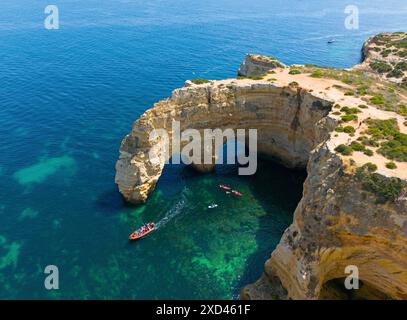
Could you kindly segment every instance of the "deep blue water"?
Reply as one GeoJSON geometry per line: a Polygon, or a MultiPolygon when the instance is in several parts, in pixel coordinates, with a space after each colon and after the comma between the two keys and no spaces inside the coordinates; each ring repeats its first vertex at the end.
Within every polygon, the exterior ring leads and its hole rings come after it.
{"type": "Polygon", "coordinates": [[[226,0],[188,1],[72,0],[56,1],[60,12],[60,29],[56,31],[43,29],[44,9],[49,1],[1,0],[0,8],[0,299],[25,298],[105,299],[142,298],[236,298],[240,287],[258,278],[268,257],[292,219],[292,214],[301,195],[304,173],[292,172],[270,163],[260,162],[260,174],[246,178],[238,177],[233,168],[223,168],[218,175],[200,175],[185,167],[168,167],[156,191],[146,205],[135,207],[124,205],[114,183],[114,168],[120,142],[135,119],[155,102],[167,96],[187,79],[200,77],[216,79],[234,76],[247,51],[276,56],[285,63],[311,63],[335,67],[350,67],[359,62],[361,46],[366,37],[381,31],[407,30],[407,3],[403,1],[352,1],[360,10],[360,30],[344,29],[346,1],[318,1],[226,0]],[[126,237],[141,221],[158,221],[166,217],[168,221],[158,232],[138,244],[129,244],[126,237]],[[58,265],[60,272],[60,290],[47,292],[43,287],[45,265],[58,265]],[[223,195],[215,186],[220,182],[232,184],[242,190],[246,197],[238,200],[223,195]],[[212,201],[220,204],[216,210],[206,209],[212,201]],[[333,37],[338,41],[328,46],[326,41],[333,37]]]}

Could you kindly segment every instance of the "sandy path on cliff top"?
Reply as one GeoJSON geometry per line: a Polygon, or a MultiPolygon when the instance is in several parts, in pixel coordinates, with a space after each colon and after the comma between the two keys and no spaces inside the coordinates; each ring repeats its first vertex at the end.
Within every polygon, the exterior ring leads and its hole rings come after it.
{"type": "MultiPolygon", "coordinates": [[[[334,101],[342,106],[347,106],[354,107],[360,105],[367,105],[368,109],[359,109],[362,111],[358,115],[359,120],[347,123],[355,128],[355,135],[352,137],[345,133],[332,132],[328,145],[332,150],[341,144],[348,144],[352,141],[356,140],[367,127],[363,122],[367,118],[387,119],[392,118],[396,118],[400,127],[400,131],[407,134],[407,128],[404,124],[404,117],[395,113],[378,109],[368,104],[361,99],[353,96],[345,96],[344,92],[333,86],[336,85],[345,88],[353,88],[336,79],[314,78],[306,74],[291,75],[288,68],[284,69],[276,69],[274,74],[268,74],[263,80],[253,80],[245,78],[241,79],[228,79],[215,82],[221,84],[240,83],[238,84],[270,83],[269,79],[273,79],[272,83],[281,86],[286,86],[295,80],[302,88],[311,92],[316,96],[326,100],[334,101]]],[[[353,159],[357,166],[361,166],[368,162],[376,164],[378,168],[377,172],[387,176],[397,176],[407,180],[407,162],[392,161],[397,164],[397,169],[393,170],[386,168],[386,163],[391,161],[375,151],[379,148],[368,147],[375,152],[374,156],[370,157],[361,152],[353,152],[352,156],[343,156],[344,159],[353,159]]],[[[340,115],[330,114],[333,118],[340,119],[340,115]]],[[[337,111],[340,109],[333,109],[337,111]]]]}

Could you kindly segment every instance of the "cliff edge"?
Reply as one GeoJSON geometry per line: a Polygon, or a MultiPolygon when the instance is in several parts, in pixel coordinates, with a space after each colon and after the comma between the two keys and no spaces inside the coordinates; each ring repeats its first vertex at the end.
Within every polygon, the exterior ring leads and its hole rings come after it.
{"type": "MultiPolygon", "coordinates": [[[[132,131],[122,141],[119,160],[116,165],[116,183],[126,200],[133,203],[145,202],[154,189],[166,162],[166,150],[172,148],[172,120],[180,120],[181,130],[192,128],[202,131],[207,128],[258,129],[258,152],[270,156],[288,167],[306,168],[308,176],[304,184],[303,197],[297,207],[292,225],[285,231],[281,241],[265,265],[265,272],[257,282],[242,289],[241,297],[247,299],[286,299],[407,298],[407,199],[406,195],[407,175],[407,90],[402,79],[384,76],[368,66],[368,60],[350,70],[344,70],[307,65],[286,66],[274,58],[249,54],[239,70],[239,78],[214,81],[199,79],[188,81],[185,87],[175,90],[169,98],[157,103],[134,123],[132,131]],[[351,295],[338,286],[346,276],[345,268],[350,265],[358,266],[362,287],[351,295]],[[151,138],[150,133],[155,129],[166,129],[171,139],[151,138]]],[[[194,165],[199,171],[212,170],[214,165],[194,165]]],[[[366,57],[370,56],[369,41],[364,47],[366,57]]],[[[404,37],[398,32],[394,37],[404,37]]]]}

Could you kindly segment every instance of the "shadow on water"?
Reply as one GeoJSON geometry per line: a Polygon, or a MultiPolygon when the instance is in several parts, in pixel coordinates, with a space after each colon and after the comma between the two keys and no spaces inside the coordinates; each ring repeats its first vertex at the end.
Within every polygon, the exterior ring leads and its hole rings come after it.
{"type": "Polygon", "coordinates": [[[293,218],[293,214],[302,196],[303,184],[307,175],[305,170],[295,170],[289,169],[269,159],[259,159],[257,174],[248,178],[249,182],[248,184],[253,195],[267,214],[257,218],[260,226],[255,235],[258,250],[247,258],[245,270],[236,284],[234,298],[238,298],[238,294],[241,288],[258,280],[264,271],[264,264],[271,256],[272,251],[276,248],[285,230],[292,222],[293,218]],[[274,216],[273,220],[274,225],[270,225],[270,215],[274,216]]]}
{"type": "Polygon", "coordinates": [[[126,243],[125,247],[131,251],[131,256],[138,258],[130,263],[126,260],[129,266],[143,264],[143,268],[137,269],[139,273],[153,272],[156,276],[149,281],[160,282],[163,293],[157,294],[151,284],[137,273],[133,274],[144,291],[135,293],[137,297],[216,298],[237,298],[240,288],[258,279],[263,271],[264,264],[279,241],[284,230],[292,221],[292,214],[301,196],[305,173],[289,170],[272,162],[258,159],[258,172],[253,176],[238,176],[238,165],[220,165],[216,167],[216,172],[203,175],[190,166],[167,164],[155,190],[146,204],[141,206],[127,205],[117,190],[113,188],[101,193],[94,203],[99,210],[109,215],[121,211],[127,218],[122,230],[129,233],[144,222],[153,221],[162,225],[158,232],[137,243],[126,243]],[[223,182],[243,192],[245,196],[238,198],[226,194],[217,186],[223,182]],[[220,208],[213,210],[207,209],[210,203],[218,203],[220,208]],[[196,290],[197,282],[200,289],[196,290]],[[173,284],[178,282],[184,285],[173,284]]]}
{"type": "Polygon", "coordinates": [[[116,187],[112,187],[111,189],[105,191],[98,195],[98,196],[94,202],[95,209],[99,212],[103,212],[107,214],[114,214],[120,212],[124,208],[130,208],[133,206],[126,202],[116,187]]]}

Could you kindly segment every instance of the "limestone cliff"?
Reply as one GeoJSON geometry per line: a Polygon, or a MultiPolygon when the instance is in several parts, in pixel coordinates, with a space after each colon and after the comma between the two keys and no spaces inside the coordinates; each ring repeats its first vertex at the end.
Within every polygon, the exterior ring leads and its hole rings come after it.
{"type": "MultiPolygon", "coordinates": [[[[174,147],[171,142],[173,119],[181,122],[181,130],[193,128],[201,131],[208,128],[258,129],[258,151],[272,157],[289,167],[306,168],[308,173],[304,186],[303,197],[296,209],[293,223],[285,232],[279,244],[266,264],[263,276],[255,283],[242,290],[242,299],[304,299],[349,298],[347,294],[335,288],[335,281],[345,277],[345,266],[357,265],[363,286],[352,298],[407,298],[407,200],[406,196],[407,174],[407,127],[406,90],[403,86],[378,79],[359,70],[338,70],[313,66],[286,66],[273,58],[249,54],[239,70],[240,78],[218,81],[190,82],[183,88],[175,90],[170,98],[157,103],[153,108],[147,111],[134,123],[132,131],[123,139],[117,164],[116,182],[125,199],[134,203],[144,202],[153,190],[162,172],[166,160],[164,150],[174,147]],[[155,129],[166,129],[171,139],[151,138],[150,133],[155,129]]],[[[210,170],[213,166],[196,166],[203,171],[210,170]]]]}
{"type": "MultiPolygon", "coordinates": [[[[328,134],[325,117],[332,108],[332,103],[323,99],[300,88],[253,81],[239,80],[225,80],[202,85],[194,85],[175,90],[170,98],[158,103],[151,109],[145,112],[134,125],[131,133],[123,140],[120,151],[120,158],[116,166],[116,181],[121,192],[128,201],[135,203],[144,202],[153,190],[162,172],[165,162],[164,150],[168,147],[172,148],[171,142],[172,134],[172,120],[180,120],[181,130],[192,128],[199,130],[208,128],[217,129],[245,129],[256,128],[258,132],[258,152],[274,157],[289,167],[304,167],[308,161],[309,153],[318,143],[326,138],[328,134]],[[157,139],[150,140],[150,133],[155,129],[167,129],[171,141],[164,141],[157,139]]],[[[335,127],[331,123],[331,130],[335,127]]]]}
{"type": "Polygon", "coordinates": [[[330,150],[329,143],[324,143],[313,151],[307,168],[308,177],[304,185],[303,197],[295,212],[293,224],[286,230],[280,243],[265,266],[265,275],[256,283],[245,288],[242,292],[242,297],[250,299],[266,298],[273,299],[307,299],[334,298],[335,294],[344,299],[343,291],[328,294],[330,281],[346,277],[345,268],[351,264],[359,268],[359,276],[364,285],[370,288],[366,293],[355,291],[355,298],[369,298],[369,292],[376,291],[381,292],[380,298],[407,299],[407,199],[403,193],[395,201],[378,204],[376,196],[363,190],[362,183],[355,178],[353,168],[330,150]]]}
{"type": "Polygon", "coordinates": [[[274,69],[281,68],[285,68],[285,65],[283,63],[272,57],[259,55],[255,54],[247,54],[245,59],[242,63],[239,69],[238,75],[248,77],[257,77],[262,75],[274,69]]]}
{"type": "Polygon", "coordinates": [[[381,33],[371,37],[365,42],[362,49],[363,61],[361,64],[354,67],[355,70],[360,70],[371,74],[373,73],[384,79],[398,83],[405,83],[407,86],[407,34],[403,32],[396,32],[392,33],[381,33]]]}

